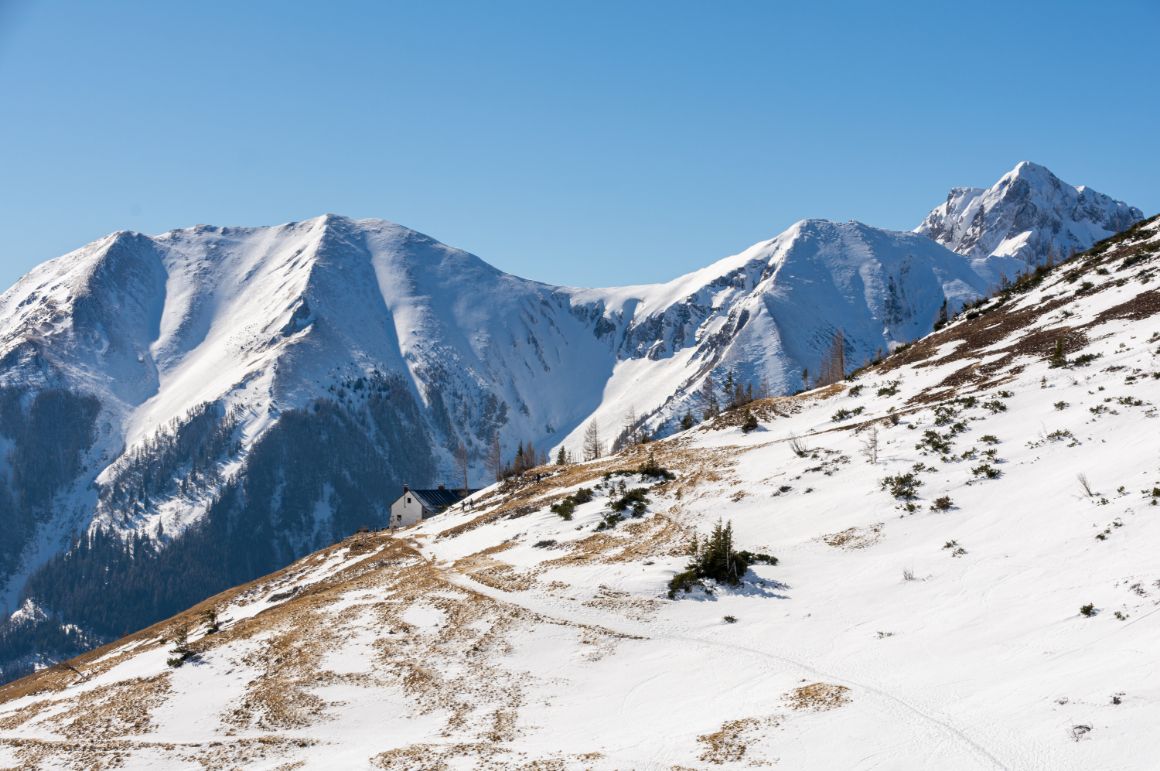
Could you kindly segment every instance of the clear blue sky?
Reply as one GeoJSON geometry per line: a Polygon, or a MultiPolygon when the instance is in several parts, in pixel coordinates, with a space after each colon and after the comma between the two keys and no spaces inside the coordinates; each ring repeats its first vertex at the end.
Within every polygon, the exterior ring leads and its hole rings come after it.
{"type": "Polygon", "coordinates": [[[908,230],[955,185],[988,185],[1022,158],[1045,164],[1072,184],[1084,183],[1154,213],[1160,210],[1160,154],[1157,150],[1160,2],[913,2],[438,2],[89,2],[0,0],[0,284],[6,286],[34,265],[119,228],[153,233],[194,224],[273,224],[329,212],[391,219],[478,254],[502,269],[549,282],[588,285],[668,279],[775,234],[803,216],[854,220],[908,230]]]}

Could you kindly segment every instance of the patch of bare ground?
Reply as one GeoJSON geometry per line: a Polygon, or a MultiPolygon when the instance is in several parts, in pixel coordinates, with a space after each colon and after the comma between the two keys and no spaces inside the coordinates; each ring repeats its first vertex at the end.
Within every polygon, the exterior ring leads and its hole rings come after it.
{"type": "Polygon", "coordinates": [[[611,633],[605,628],[594,626],[584,626],[576,625],[578,643],[583,646],[581,655],[586,661],[597,662],[615,653],[621,641],[630,638],[626,635],[611,633]]]}
{"type": "Polygon", "coordinates": [[[462,766],[457,761],[467,758],[472,760],[472,767],[485,770],[511,768],[509,751],[487,742],[441,744],[415,744],[385,751],[371,759],[372,766],[384,769],[407,769],[407,771],[445,771],[462,766]]]}
{"type": "MultiPolygon", "coordinates": [[[[201,743],[162,742],[134,739],[88,741],[28,739],[0,739],[0,745],[14,749],[20,761],[21,771],[45,768],[93,771],[122,768],[131,757],[157,759],[158,768],[166,764],[159,759],[170,757],[189,763],[195,763],[208,771],[231,771],[278,759],[295,750],[317,745],[316,740],[304,738],[254,737],[217,740],[201,743]]],[[[276,767],[280,769],[300,768],[301,764],[291,761],[276,767]]]]}
{"type": "Polygon", "coordinates": [[[958,322],[945,329],[923,338],[904,350],[892,355],[876,367],[876,371],[886,373],[905,365],[924,367],[944,366],[959,362],[964,364],[937,385],[911,398],[910,403],[919,404],[947,397],[938,395],[943,389],[980,388],[996,385],[1010,378],[1009,369],[1018,357],[1031,356],[1046,358],[1051,355],[1057,340],[1061,340],[1066,354],[1074,353],[1087,345],[1087,339],[1082,330],[1066,326],[1034,328],[1052,311],[1069,303],[1070,298],[1058,298],[1035,305],[1016,308],[1006,306],[987,314],[958,322]],[[943,347],[957,343],[946,355],[938,355],[943,347]],[[999,347],[1004,340],[1012,340],[1008,345],[999,347]],[[978,361],[981,355],[988,357],[985,362],[978,361]]]}
{"type": "Polygon", "coordinates": [[[862,528],[854,527],[835,533],[822,536],[821,540],[829,546],[847,550],[854,550],[867,548],[877,543],[882,537],[883,522],[871,526],[862,528]]]}
{"type": "Polygon", "coordinates": [[[0,717],[0,731],[9,731],[14,730],[30,722],[54,704],[52,700],[47,698],[31,702],[21,708],[0,717]]]}
{"type": "Polygon", "coordinates": [[[542,562],[538,570],[545,571],[555,567],[568,565],[602,563],[606,564],[636,562],[652,558],[684,555],[693,536],[693,530],[677,523],[668,516],[661,514],[655,514],[644,519],[627,521],[612,530],[596,532],[586,537],[563,545],[567,550],[563,556],[542,562]]]}
{"type": "Polygon", "coordinates": [[[425,564],[415,566],[396,576],[392,582],[392,602],[375,605],[378,626],[388,631],[375,641],[375,672],[402,687],[418,713],[427,714],[442,711],[447,715],[441,734],[458,742],[460,747],[474,747],[477,737],[485,737],[487,742],[505,742],[514,739],[518,711],[524,702],[523,688],[531,680],[527,674],[510,672],[493,663],[511,650],[507,635],[516,627],[530,623],[533,617],[518,607],[497,603],[481,594],[459,590],[452,595],[440,590],[450,588],[439,571],[425,564]],[[433,631],[421,632],[403,619],[406,610],[421,600],[442,610],[444,622],[433,631]],[[466,666],[447,667],[448,661],[466,666]]]}
{"type": "Polygon", "coordinates": [[[785,700],[793,710],[805,710],[818,712],[836,709],[850,702],[849,688],[841,685],[816,682],[793,689],[786,695],[785,700]]]}
{"type": "Polygon", "coordinates": [[[247,685],[245,694],[222,716],[223,722],[234,727],[273,731],[306,727],[322,720],[329,704],[312,692],[313,688],[328,684],[332,679],[319,667],[323,654],[332,644],[330,626],[322,624],[319,614],[305,612],[274,632],[269,639],[241,659],[241,665],[259,670],[260,674],[247,685]],[[303,627],[312,631],[309,635],[301,633],[303,627]]]}
{"type": "Polygon", "coordinates": [[[403,541],[392,541],[386,550],[391,568],[360,575],[338,587],[324,604],[336,603],[342,594],[357,592],[360,598],[378,593],[382,601],[359,604],[358,613],[372,616],[372,623],[383,631],[374,642],[369,672],[352,678],[328,672],[322,667],[322,654],[345,643],[328,629],[343,627],[319,616],[322,606],[312,606],[303,614],[287,615],[277,634],[261,643],[245,663],[263,670],[225,719],[230,724],[281,731],[330,719],[330,706],[311,691],[340,677],[353,684],[373,689],[393,685],[407,694],[416,712],[446,714],[442,734],[449,742],[422,760],[434,765],[406,765],[407,747],[380,756],[376,763],[403,763],[387,767],[436,767],[450,757],[471,752],[483,767],[519,734],[519,716],[530,677],[493,664],[511,650],[507,635],[516,627],[532,622],[534,616],[515,606],[500,603],[447,582],[441,571],[420,557],[403,541]],[[434,628],[419,629],[406,621],[405,612],[420,602],[440,609],[443,621],[434,628]]]}
{"type": "Polygon", "coordinates": [[[1140,320],[1145,319],[1160,313],[1160,290],[1152,289],[1138,294],[1126,301],[1103,311],[1094,319],[1091,325],[1100,324],[1117,319],[1140,320]]]}
{"type": "MultiPolygon", "coordinates": [[[[168,637],[181,625],[197,630],[204,612],[211,608],[220,608],[248,597],[266,596],[279,584],[289,583],[320,565],[337,553],[356,547],[365,556],[363,561],[347,565],[342,573],[308,587],[303,594],[318,592],[346,580],[355,572],[371,569],[378,561],[374,560],[376,549],[391,541],[389,533],[381,531],[356,535],[290,565],[285,568],[213,596],[183,612],[109,644],[0,687],[0,709],[6,703],[31,695],[58,692],[110,670],[130,657],[150,649],[166,645],[168,637]]],[[[259,631],[265,624],[249,617],[235,624],[228,623],[224,632],[194,643],[195,650],[259,631]]],[[[276,606],[261,615],[263,619],[282,606],[276,606]]]]}
{"type": "Polygon", "coordinates": [[[586,606],[616,613],[633,620],[644,621],[651,619],[663,605],[658,599],[638,596],[626,591],[616,590],[602,584],[597,587],[596,596],[582,603],[586,606]]]}
{"type": "Polygon", "coordinates": [[[69,708],[47,719],[46,723],[62,734],[77,740],[106,739],[143,734],[152,727],[151,711],[162,704],[170,688],[169,672],[153,677],[130,680],[84,691],[71,701],[69,708]]]}
{"type": "Polygon", "coordinates": [[[730,475],[736,466],[736,460],[740,453],[740,448],[735,446],[699,448],[695,451],[686,448],[682,448],[668,455],[662,464],[677,475],[677,479],[666,484],[664,489],[671,490],[678,501],[696,493],[703,488],[717,489],[720,485],[735,481],[730,475]]]}
{"type": "Polygon", "coordinates": [[[520,570],[509,564],[494,558],[492,554],[510,548],[510,544],[504,544],[499,547],[490,548],[464,557],[456,561],[453,567],[456,572],[466,575],[476,581],[492,588],[507,592],[527,591],[535,586],[537,570],[520,570]]]}
{"type": "MultiPolygon", "coordinates": [[[[700,469],[706,465],[705,451],[692,451],[685,436],[630,447],[616,455],[590,462],[560,466],[542,466],[505,482],[495,491],[475,500],[473,506],[479,514],[439,533],[438,538],[453,538],[499,520],[521,517],[546,508],[564,497],[571,488],[595,482],[610,474],[635,471],[647,461],[651,452],[656,464],[679,473],[691,465],[700,469]]],[[[712,454],[716,457],[731,454],[724,451],[712,454]]],[[[660,486],[661,491],[674,483],[670,482],[660,486]]]]}
{"type": "MultiPolygon", "coordinates": [[[[405,541],[383,533],[364,534],[360,556],[255,617],[231,621],[217,634],[194,638],[192,645],[201,658],[254,673],[242,695],[229,702],[218,717],[225,736],[237,731],[265,731],[262,743],[246,743],[240,738],[171,747],[124,740],[150,728],[150,715],[166,697],[170,674],[88,690],[74,690],[64,683],[52,688],[23,686],[22,694],[43,694],[10,714],[0,714],[6,730],[40,720],[64,737],[77,736],[93,749],[89,755],[76,756],[77,745],[51,741],[20,745],[22,764],[31,768],[44,763],[81,768],[112,768],[130,754],[149,746],[152,757],[179,757],[212,768],[236,768],[277,759],[276,752],[292,751],[294,738],[285,734],[335,719],[339,705],[325,700],[316,691],[322,686],[339,682],[366,689],[397,688],[419,713],[444,715],[441,733],[447,743],[421,755],[424,765],[406,765],[407,748],[387,752],[376,761],[383,767],[439,767],[443,761],[470,752],[475,768],[505,767],[509,745],[520,736],[520,717],[531,676],[502,667],[512,631],[537,621],[574,627],[576,644],[589,655],[608,655],[623,636],[600,628],[540,617],[515,605],[496,601],[452,582],[405,541]],[[326,669],[327,654],[350,643],[352,624],[334,622],[357,615],[362,627],[371,624],[380,630],[362,673],[338,673],[326,669]],[[437,607],[442,613],[440,624],[420,629],[407,622],[406,611],[419,603],[437,607]]],[[[285,579],[299,564],[245,587],[256,598],[285,590],[285,579]]],[[[189,612],[154,627],[147,649],[165,645],[159,639],[181,624],[197,625],[198,614],[189,612]]],[[[306,563],[317,568],[334,549],[306,563]]],[[[196,659],[183,666],[200,666],[196,659]]]]}
{"type": "Polygon", "coordinates": [[[804,402],[810,400],[823,400],[840,392],[845,387],[840,384],[835,384],[793,396],[770,397],[757,399],[743,405],[726,409],[717,416],[702,425],[701,430],[720,430],[741,427],[750,411],[760,421],[769,422],[796,414],[802,410],[804,402]]]}
{"type": "MultiPolygon", "coordinates": [[[[175,753],[184,760],[197,764],[207,771],[229,771],[262,765],[285,758],[300,750],[317,745],[317,740],[301,737],[260,736],[252,738],[237,738],[211,742],[198,746],[191,746],[175,753]]],[[[275,767],[278,771],[288,771],[307,767],[304,761],[288,760],[275,767]]]]}
{"type": "Polygon", "coordinates": [[[88,690],[71,699],[48,698],[31,704],[11,715],[4,722],[3,730],[11,730],[28,724],[40,732],[51,731],[69,738],[67,742],[33,741],[0,737],[0,744],[15,748],[24,768],[34,768],[62,754],[69,768],[117,768],[127,758],[127,750],[135,746],[128,739],[148,732],[153,726],[152,711],[162,704],[169,689],[169,674],[155,677],[135,679],[88,690]]]}
{"type": "Polygon", "coordinates": [[[753,758],[750,752],[751,746],[761,739],[766,731],[777,727],[781,721],[780,715],[739,719],[725,722],[718,731],[700,736],[696,740],[703,746],[698,759],[716,765],[720,765],[748,760],[751,765],[758,765],[762,763],[761,759],[753,758]]]}
{"type": "Polygon", "coordinates": [[[126,740],[91,743],[49,741],[34,739],[3,739],[0,745],[11,747],[21,764],[17,767],[23,771],[50,767],[101,771],[123,767],[134,745],[126,740]]]}

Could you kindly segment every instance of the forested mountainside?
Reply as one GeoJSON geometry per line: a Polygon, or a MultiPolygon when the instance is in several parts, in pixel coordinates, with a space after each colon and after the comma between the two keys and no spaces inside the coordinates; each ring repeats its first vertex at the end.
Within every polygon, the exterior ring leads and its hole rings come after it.
{"type": "Polygon", "coordinates": [[[1160,604],[1160,464],[1160,218],[1153,218],[1058,266],[1041,268],[960,313],[941,329],[834,384],[794,395],[754,400],[670,437],[585,463],[544,466],[478,492],[461,506],[406,530],[358,533],[257,581],[237,586],[140,632],[0,689],[0,765],[25,768],[270,768],[328,766],[398,768],[681,768],[818,767],[1149,769],[1160,676],[1152,665],[1160,604]]]}
{"type": "MultiPolygon", "coordinates": [[[[466,457],[472,487],[494,478],[493,459],[509,460],[520,446],[537,460],[561,449],[579,457],[586,431],[597,428],[606,447],[631,434],[668,435],[740,386],[758,395],[790,393],[815,380],[836,341],[850,369],[928,333],[935,323],[993,289],[994,281],[971,260],[920,234],[889,232],[862,224],[804,220],[770,240],[665,284],[601,289],[553,287],[502,273],[477,257],[390,222],[328,216],[264,229],[200,226],[153,236],[119,232],[37,268],[0,297],[0,524],[9,536],[0,547],[0,671],[6,679],[118,636],[341,539],[361,526],[380,527],[402,484],[427,485],[460,479],[457,457],[466,457]]],[[[1013,173],[1032,187],[1055,184],[1021,165],[1013,173]]],[[[1049,222],[1079,215],[1067,199],[1049,222]]],[[[1045,192],[1032,197],[1045,208],[1063,199],[1045,192]]]]}

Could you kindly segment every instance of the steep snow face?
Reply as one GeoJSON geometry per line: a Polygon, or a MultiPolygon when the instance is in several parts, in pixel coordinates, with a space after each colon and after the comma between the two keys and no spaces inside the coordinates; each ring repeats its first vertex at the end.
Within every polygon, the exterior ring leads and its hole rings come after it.
{"type": "Polygon", "coordinates": [[[1083,186],[1070,186],[1044,167],[1024,160],[990,188],[953,188],[944,203],[934,209],[914,231],[970,258],[975,269],[990,281],[997,281],[1004,274],[1009,278],[1051,257],[1058,260],[1089,248],[1096,242],[1125,229],[1144,217],[1140,210],[1083,186]]]}
{"type": "Polygon", "coordinates": [[[1096,250],[984,303],[847,382],[793,396],[750,403],[758,427],[746,432],[739,410],[669,438],[589,463],[544,467],[407,530],[361,533],[100,650],[0,689],[0,766],[89,769],[114,758],[124,768],[728,768],[1153,769],[1160,671],[1154,664],[1160,599],[1160,468],[1160,288],[1160,220],[1151,220],[1096,250]],[[717,523],[730,523],[734,548],[753,558],[737,582],[687,575],[693,538],[704,544],[717,523]]]}
{"type": "Polygon", "coordinates": [[[152,237],[120,233],[38,268],[0,298],[0,383],[11,386],[53,385],[97,394],[123,429],[124,445],[130,450],[201,403],[214,402],[243,409],[246,440],[252,443],[282,410],[300,408],[338,384],[374,371],[405,373],[416,397],[429,408],[442,445],[463,441],[477,451],[495,430],[508,439],[550,437],[555,427],[573,425],[593,409],[614,358],[608,344],[592,334],[590,321],[574,312],[567,293],[498,272],[477,258],[392,223],[328,217],[271,228],[194,228],[152,237]]]}
{"type": "MultiPolygon", "coordinates": [[[[573,296],[579,304],[597,306],[612,325],[624,328],[619,347],[620,359],[601,404],[592,417],[603,429],[618,428],[625,413],[634,412],[652,427],[671,427],[684,411],[703,409],[698,388],[707,376],[719,384],[729,370],[740,384],[765,384],[773,394],[801,388],[804,369],[816,372],[838,329],[843,332],[848,361],[859,364],[902,343],[911,341],[929,331],[945,301],[951,312],[985,291],[986,283],[960,256],[922,236],[881,230],[856,222],[840,223],[806,219],[774,238],[700,270],[661,285],[574,291],[573,296]]],[[[581,428],[564,442],[578,448],[581,428]]]]}
{"type": "Polygon", "coordinates": [[[147,350],[156,336],[165,296],[165,267],[156,242],[144,236],[121,231],[67,255],[39,266],[0,297],[0,386],[58,386],[107,393],[119,401],[131,403],[143,400],[157,390],[158,374],[147,350]]]}

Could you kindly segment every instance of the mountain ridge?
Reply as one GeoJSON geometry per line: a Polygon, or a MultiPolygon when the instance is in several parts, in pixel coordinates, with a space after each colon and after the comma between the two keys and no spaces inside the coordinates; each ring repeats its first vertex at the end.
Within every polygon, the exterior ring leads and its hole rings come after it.
{"type": "Polygon", "coordinates": [[[755,400],[675,435],[587,463],[547,466],[476,493],[466,504],[406,530],[361,532],[96,651],[0,688],[0,764],[35,767],[90,767],[114,757],[127,767],[342,766],[472,768],[529,764],[560,768],[854,767],[868,758],[893,767],[1146,769],[1159,677],[1149,665],[1160,582],[1153,557],[1160,534],[1156,420],[1160,393],[1160,218],[1153,218],[1060,265],[1035,272],[952,318],[945,326],[841,382],[795,395],[755,400]],[[732,557],[747,564],[737,582],[693,572],[690,544],[715,544],[727,523],[732,557]]]}
{"type": "MultiPolygon", "coordinates": [[[[557,287],[505,274],[479,258],[393,222],[328,215],[261,229],[199,225],[151,237],[123,230],[37,268],[0,297],[0,402],[0,436],[15,449],[0,455],[0,499],[20,523],[7,551],[0,551],[0,586],[9,612],[25,607],[36,585],[47,623],[71,625],[106,639],[332,542],[360,526],[381,524],[396,489],[458,477],[456,447],[465,445],[474,482],[490,476],[488,456],[497,434],[505,456],[527,443],[540,455],[563,448],[578,457],[588,425],[596,424],[609,444],[633,414],[642,429],[662,435],[675,431],[686,413],[703,411],[705,383],[720,394],[726,379],[783,394],[802,387],[806,368],[816,373],[839,328],[849,362],[859,365],[929,331],[945,302],[949,313],[986,293],[991,284],[960,256],[920,234],[885,231],[862,224],[803,219],[778,236],[663,284],[591,289],[557,287]],[[61,594],[72,569],[61,554],[117,565],[115,583],[160,583],[166,591],[140,599],[143,616],[106,618],[101,595],[61,594]],[[135,566],[96,530],[109,530],[142,555],[135,566]],[[28,460],[51,455],[44,442],[68,449],[46,465],[28,460]],[[328,448],[322,459],[310,452],[312,441],[328,448]],[[177,583],[177,566],[197,579],[177,583]],[[34,424],[44,440],[27,438],[34,424]]],[[[16,660],[39,648],[8,638],[16,660]]],[[[0,668],[5,667],[5,638],[0,629],[0,668]]]]}

